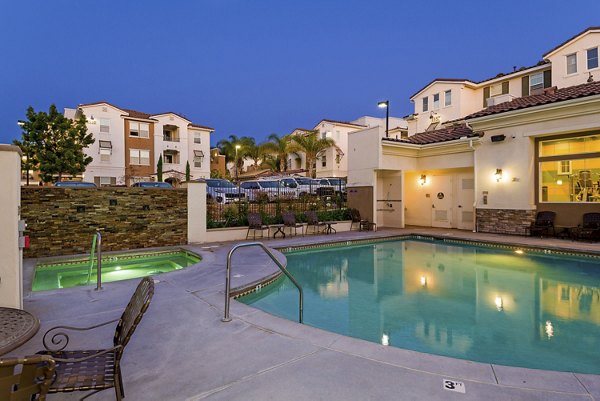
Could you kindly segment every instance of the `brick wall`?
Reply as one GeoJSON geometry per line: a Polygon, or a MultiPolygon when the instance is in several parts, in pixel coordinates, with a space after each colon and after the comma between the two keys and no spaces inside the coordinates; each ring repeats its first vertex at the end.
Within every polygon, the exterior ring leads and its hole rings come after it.
{"type": "Polygon", "coordinates": [[[89,252],[93,235],[99,230],[102,235],[102,247],[104,251],[186,244],[187,240],[187,190],[183,189],[170,190],[150,188],[88,188],[22,187],[21,216],[28,224],[26,233],[30,236],[30,249],[25,250],[24,257],[39,257],[85,253],[89,252]]]}
{"type": "Polygon", "coordinates": [[[531,222],[535,221],[536,211],[534,210],[491,209],[476,209],[477,227],[477,231],[480,232],[516,235],[528,235],[531,222]]]}

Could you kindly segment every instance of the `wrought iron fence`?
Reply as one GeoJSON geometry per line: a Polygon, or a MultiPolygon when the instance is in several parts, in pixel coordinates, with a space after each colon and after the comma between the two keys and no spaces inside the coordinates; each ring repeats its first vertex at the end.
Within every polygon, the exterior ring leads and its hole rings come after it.
{"type": "Polygon", "coordinates": [[[312,180],[308,184],[305,178],[301,183],[290,183],[290,179],[280,180],[259,180],[242,182],[238,186],[217,180],[207,180],[207,228],[214,228],[244,226],[248,225],[247,216],[249,212],[261,212],[264,224],[277,224],[282,223],[281,213],[289,211],[295,212],[297,222],[306,222],[304,212],[310,210],[317,211],[321,220],[345,220],[350,218],[347,208],[347,194],[345,182],[339,179],[329,182],[325,179],[312,180]]]}

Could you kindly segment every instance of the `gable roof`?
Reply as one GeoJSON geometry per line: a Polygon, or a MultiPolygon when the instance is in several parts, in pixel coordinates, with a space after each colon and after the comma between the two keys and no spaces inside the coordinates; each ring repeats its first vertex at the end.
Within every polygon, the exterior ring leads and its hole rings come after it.
{"type": "Polygon", "coordinates": [[[478,137],[481,135],[475,132],[464,123],[458,124],[436,130],[418,133],[411,136],[405,139],[398,139],[386,137],[381,139],[388,141],[421,145],[446,142],[460,139],[464,137],[469,138],[478,137]]]}
{"type": "Polygon", "coordinates": [[[592,82],[579,85],[558,89],[555,87],[546,89],[543,94],[526,96],[527,97],[516,98],[511,101],[502,103],[488,107],[480,111],[467,116],[466,119],[470,119],[480,117],[533,107],[548,104],[595,95],[600,95],[600,82],[592,82]]]}
{"type": "Polygon", "coordinates": [[[465,78],[435,78],[427,84],[412,95],[408,98],[411,99],[435,83],[440,82],[461,83],[469,83],[474,85],[477,83],[475,82],[465,78]]]}
{"type": "Polygon", "coordinates": [[[571,42],[588,33],[588,32],[595,31],[600,31],[600,26],[592,26],[575,35],[574,36],[558,45],[544,54],[543,57],[546,58],[563,47],[567,45],[571,42]]]}
{"type": "Polygon", "coordinates": [[[357,124],[349,122],[333,120],[329,119],[323,119],[317,123],[314,127],[313,130],[317,129],[321,123],[326,122],[326,123],[330,123],[338,125],[342,125],[365,128],[363,127],[367,127],[365,125],[357,124]]]}

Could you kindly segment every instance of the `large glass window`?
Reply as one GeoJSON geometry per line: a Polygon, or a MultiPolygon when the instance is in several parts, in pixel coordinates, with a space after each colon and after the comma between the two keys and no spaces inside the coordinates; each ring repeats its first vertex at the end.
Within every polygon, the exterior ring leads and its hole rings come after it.
{"type": "Polygon", "coordinates": [[[598,67],[599,66],[598,57],[598,47],[594,47],[596,48],[588,49],[587,52],[587,66],[588,70],[590,70],[598,67]]]}
{"type": "Polygon", "coordinates": [[[544,81],[543,76],[544,78],[543,72],[539,72],[541,73],[537,73],[530,76],[530,95],[533,91],[537,90],[545,88],[544,87],[544,81]]]}
{"type": "Polygon", "coordinates": [[[150,163],[150,154],[149,150],[130,149],[130,164],[133,165],[149,165],[150,163]]]}
{"type": "Polygon", "coordinates": [[[600,202],[600,135],[589,135],[587,136],[541,141],[539,145],[540,202],[572,203],[587,202],[600,202]]]}
{"type": "Polygon", "coordinates": [[[100,126],[100,132],[105,133],[110,133],[110,120],[108,119],[99,118],[100,126]]]}
{"type": "Polygon", "coordinates": [[[149,136],[149,124],[147,123],[142,123],[138,122],[130,121],[130,131],[129,135],[135,137],[148,138],[149,136]]]}

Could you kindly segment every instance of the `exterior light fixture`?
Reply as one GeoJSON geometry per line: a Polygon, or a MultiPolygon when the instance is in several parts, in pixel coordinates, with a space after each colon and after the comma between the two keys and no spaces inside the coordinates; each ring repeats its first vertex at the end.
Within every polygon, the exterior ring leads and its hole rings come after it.
{"type": "Polygon", "coordinates": [[[494,176],[497,182],[499,182],[502,178],[502,170],[501,168],[497,168],[495,174],[494,172],[494,176]]]}
{"type": "Polygon", "coordinates": [[[381,343],[382,345],[387,346],[389,345],[389,337],[386,333],[382,334],[381,343]]]}
{"type": "Polygon", "coordinates": [[[419,183],[422,187],[423,186],[426,184],[426,178],[427,178],[425,174],[422,174],[419,179],[419,183]]]}
{"type": "Polygon", "coordinates": [[[20,127],[23,127],[25,123],[24,121],[20,120],[18,120],[17,123],[20,127]]]}
{"type": "Polygon", "coordinates": [[[556,182],[557,185],[562,185],[563,183],[561,179],[558,179],[556,182]]]}
{"type": "Polygon", "coordinates": [[[386,110],[386,137],[390,136],[389,135],[389,100],[384,100],[386,101],[382,101],[378,102],[377,106],[380,108],[385,108],[386,110]]]}
{"type": "Polygon", "coordinates": [[[495,304],[498,311],[503,311],[503,301],[501,297],[499,296],[498,295],[495,299],[495,304]]]}
{"type": "Polygon", "coordinates": [[[427,286],[427,277],[425,276],[421,276],[420,279],[420,283],[422,287],[426,288],[427,286]]]}
{"type": "Polygon", "coordinates": [[[523,250],[519,249],[518,249],[514,251],[516,254],[523,254],[524,252],[523,250]]]}
{"type": "Polygon", "coordinates": [[[545,331],[549,339],[554,336],[553,332],[554,330],[551,321],[546,321],[545,326],[545,331]]]}

